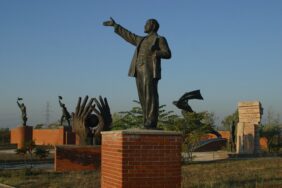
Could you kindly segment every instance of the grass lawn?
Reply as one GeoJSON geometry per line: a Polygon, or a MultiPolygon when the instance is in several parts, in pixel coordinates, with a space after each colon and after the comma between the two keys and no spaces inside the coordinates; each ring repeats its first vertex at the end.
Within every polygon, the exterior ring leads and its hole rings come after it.
{"type": "Polygon", "coordinates": [[[220,161],[209,163],[202,163],[196,164],[186,165],[182,167],[182,188],[197,187],[201,188],[204,187],[212,187],[216,188],[225,187],[230,187],[234,188],[239,187],[248,187],[252,188],[265,187],[282,188],[282,158],[276,157],[270,158],[241,159],[233,160],[220,161]]]}
{"type": "Polygon", "coordinates": [[[73,172],[63,173],[49,172],[46,170],[33,169],[31,172],[27,170],[0,170],[0,183],[1,183],[17,187],[18,188],[74,188],[100,188],[100,172],[98,171],[73,172]]]}
{"type": "MultiPolygon", "coordinates": [[[[276,157],[270,158],[262,158],[235,160],[218,161],[216,162],[191,164],[182,166],[182,188],[197,187],[201,188],[204,187],[214,188],[227,187],[248,187],[252,188],[265,187],[270,187],[277,188],[282,187],[282,158],[276,157]]],[[[50,188],[63,187],[65,188],[70,187],[82,188],[93,187],[100,187],[100,172],[98,171],[58,173],[50,171],[33,169],[31,172],[23,170],[0,170],[0,183],[2,183],[18,187],[52,187],[50,188]]]]}

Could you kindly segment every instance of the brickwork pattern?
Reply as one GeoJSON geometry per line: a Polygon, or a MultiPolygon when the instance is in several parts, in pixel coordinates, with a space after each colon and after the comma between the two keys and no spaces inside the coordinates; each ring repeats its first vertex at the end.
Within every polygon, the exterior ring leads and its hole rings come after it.
{"type": "Polygon", "coordinates": [[[71,144],[75,144],[75,133],[72,132],[71,128],[67,127],[61,127],[63,128],[53,129],[34,129],[33,132],[33,140],[34,140],[36,145],[56,145],[71,144]]]}
{"type": "Polygon", "coordinates": [[[101,164],[101,147],[99,146],[75,146],[68,145],[64,146],[56,146],[55,155],[55,161],[54,165],[55,171],[59,172],[72,171],[93,170],[100,168],[101,164]]]}
{"type": "MultiPolygon", "coordinates": [[[[217,138],[217,136],[213,134],[209,133],[207,134],[206,134],[201,137],[201,141],[207,140],[210,139],[217,138]]],[[[222,138],[228,139],[226,140],[230,140],[230,131],[217,131],[221,134],[222,138]]]]}
{"type": "Polygon", "coordinates": [[[26,140],[26,137],[29,137],[28,140],[34,140],[36,145],[56,145],[71,144],[75,144],[75,133],[73,133],[70,127],[64,127],[56,129],[33,129],[33,127],[28,126],[26,126],[30,128],[25,128],[21,126],[13,129],[11,129],[11,143],[14,144],[18,144],[20,148],[24,143],[23,140],[26,140]]]}
{"type": "Polygon", "coordinates": [[[24,147],[26,143],[32,140],[33,134],[33,127],[29,126],[21,126],[11,129],[11,141],[10,139],[11,144],[17,144],[17,148],[19,149],[24,147]]]}
{"type": "Polygon", "coordinates": [[[155,188],[162,187],[162,188],[167,187],[171,188],[176,187],[181,187],[181,147],[182,139],[180,135],[145,134],[135,134],[111,131],[106,134],[102,134],[102,179],[101,183],[103,188],[109,188],[120,187],[127,188],[132,187],[136,188],[140,187],[144,188],[149,187],[155,188]]]}
{"type": "Polygon", "coordinates": [[[64,134],[63,129],[34,129],[33,132],[33,140],[35,141],[36,145],[51,145],[64,144],[64,134]]]}

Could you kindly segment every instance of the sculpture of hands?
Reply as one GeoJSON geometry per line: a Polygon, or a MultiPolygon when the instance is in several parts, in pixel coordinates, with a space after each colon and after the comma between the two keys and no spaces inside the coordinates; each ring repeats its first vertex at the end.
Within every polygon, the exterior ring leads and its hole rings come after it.
{"type": "Polygon", "coordinates": [[[73,128],[77,135],[79,136],[80,140],[80,145],[87,145],[87,138],[91,135],[95,137],[100,137],[101,135],[101,131],[103,131],[110,130],[112,123],[112,117],[111,115],[109,106],[106,98],[103,99],[100,95],[99,100],[95,99],[97,98],[91,98],[88,102],[88,96],[86,96],[81,105],[81,97],[79,97],[75,113],[72,113],[73,121],[73,128]],[[92,122],[90,117],[94,115],[98,118],[98,125],[93,122],[92,122]],[[98,108],[99,109],[95,109],[95,104],[98,108]],[[96,114],[92,114],[93,111],[96,114]],[[95,103],[94,105],[93,102],[95,102],[95,103]]]}

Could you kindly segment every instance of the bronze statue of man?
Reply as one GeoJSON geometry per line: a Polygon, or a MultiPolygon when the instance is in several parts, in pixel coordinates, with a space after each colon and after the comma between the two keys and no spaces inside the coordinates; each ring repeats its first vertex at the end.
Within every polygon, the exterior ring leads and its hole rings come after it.
{"type": "Polygon", "coordinates": [[[64,103],[61,102],[62,98],[61,96],[57,97],[59,98],[59,102],[60,106],[62,109],[62,114],[60,122],[61,127],[63,125],[63,121],[66,120],[68,124],[68,126],[70,126],[70,122],[71,116],[66,107],[64,103]]]}
{"type": "Polygon", "coordinates": [[[28,117],[27,119],[26,107],[23,102],[21,103],[18,102],[24,100],[22,98],[18,98],[17,101],[18,107],[20,108],[22,115],[22,125],[25,126],[26,126],[26,124],[28,117]]]}
{"type": "Polygon", "coordinates": [[[115,22],[111,17],[110,20],[103,23],[104,26],[110,26],[114,27],[114,31],[120,36],[128,42],[137,47],[131,62],[128,75],[136,78],[136,82],[138,93],[139,98],[141,105],[143,113],[144,121],[144,127],[150,129],[155,129],[157,126],[159,106],[158,87],[158,82],[161,78],[161,59],[167,59],[171,58],[171,52],[169,48],[168,44],[165,38],[158,35],[159,23],[154,19],[150,19],[145,23],[144,32],[148,34],[143,37],[132,33],[120,25],[115,22]]]}

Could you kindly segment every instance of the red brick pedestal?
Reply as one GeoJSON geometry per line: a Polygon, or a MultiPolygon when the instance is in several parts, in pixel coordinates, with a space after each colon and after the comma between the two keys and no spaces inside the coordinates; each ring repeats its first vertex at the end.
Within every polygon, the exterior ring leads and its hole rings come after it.
{"type": "Polygon", "coordinates": [[[13,144],[17,144],[17,148],[19,149],[24,147],[26,143],[32,141],[33,135],[33,127],[31,126],[22,126],[22,125],[16,128],[11,129],[11,143],[13,144]]]}
{"type": "Polygon", "coordinates": [[[102,188],[121,188],[119,187],[128,188],[130,187],[135,188],[148,188],[146,187],[155,188],[161,187],[164,188],[181,188],[181,145],[182,141],[181,134],[176,132],[161,131],[155,130],[124,130],[122,131],[112,131],[102,132],[102,153],[101,176],[101,184],[102,188]]]}

